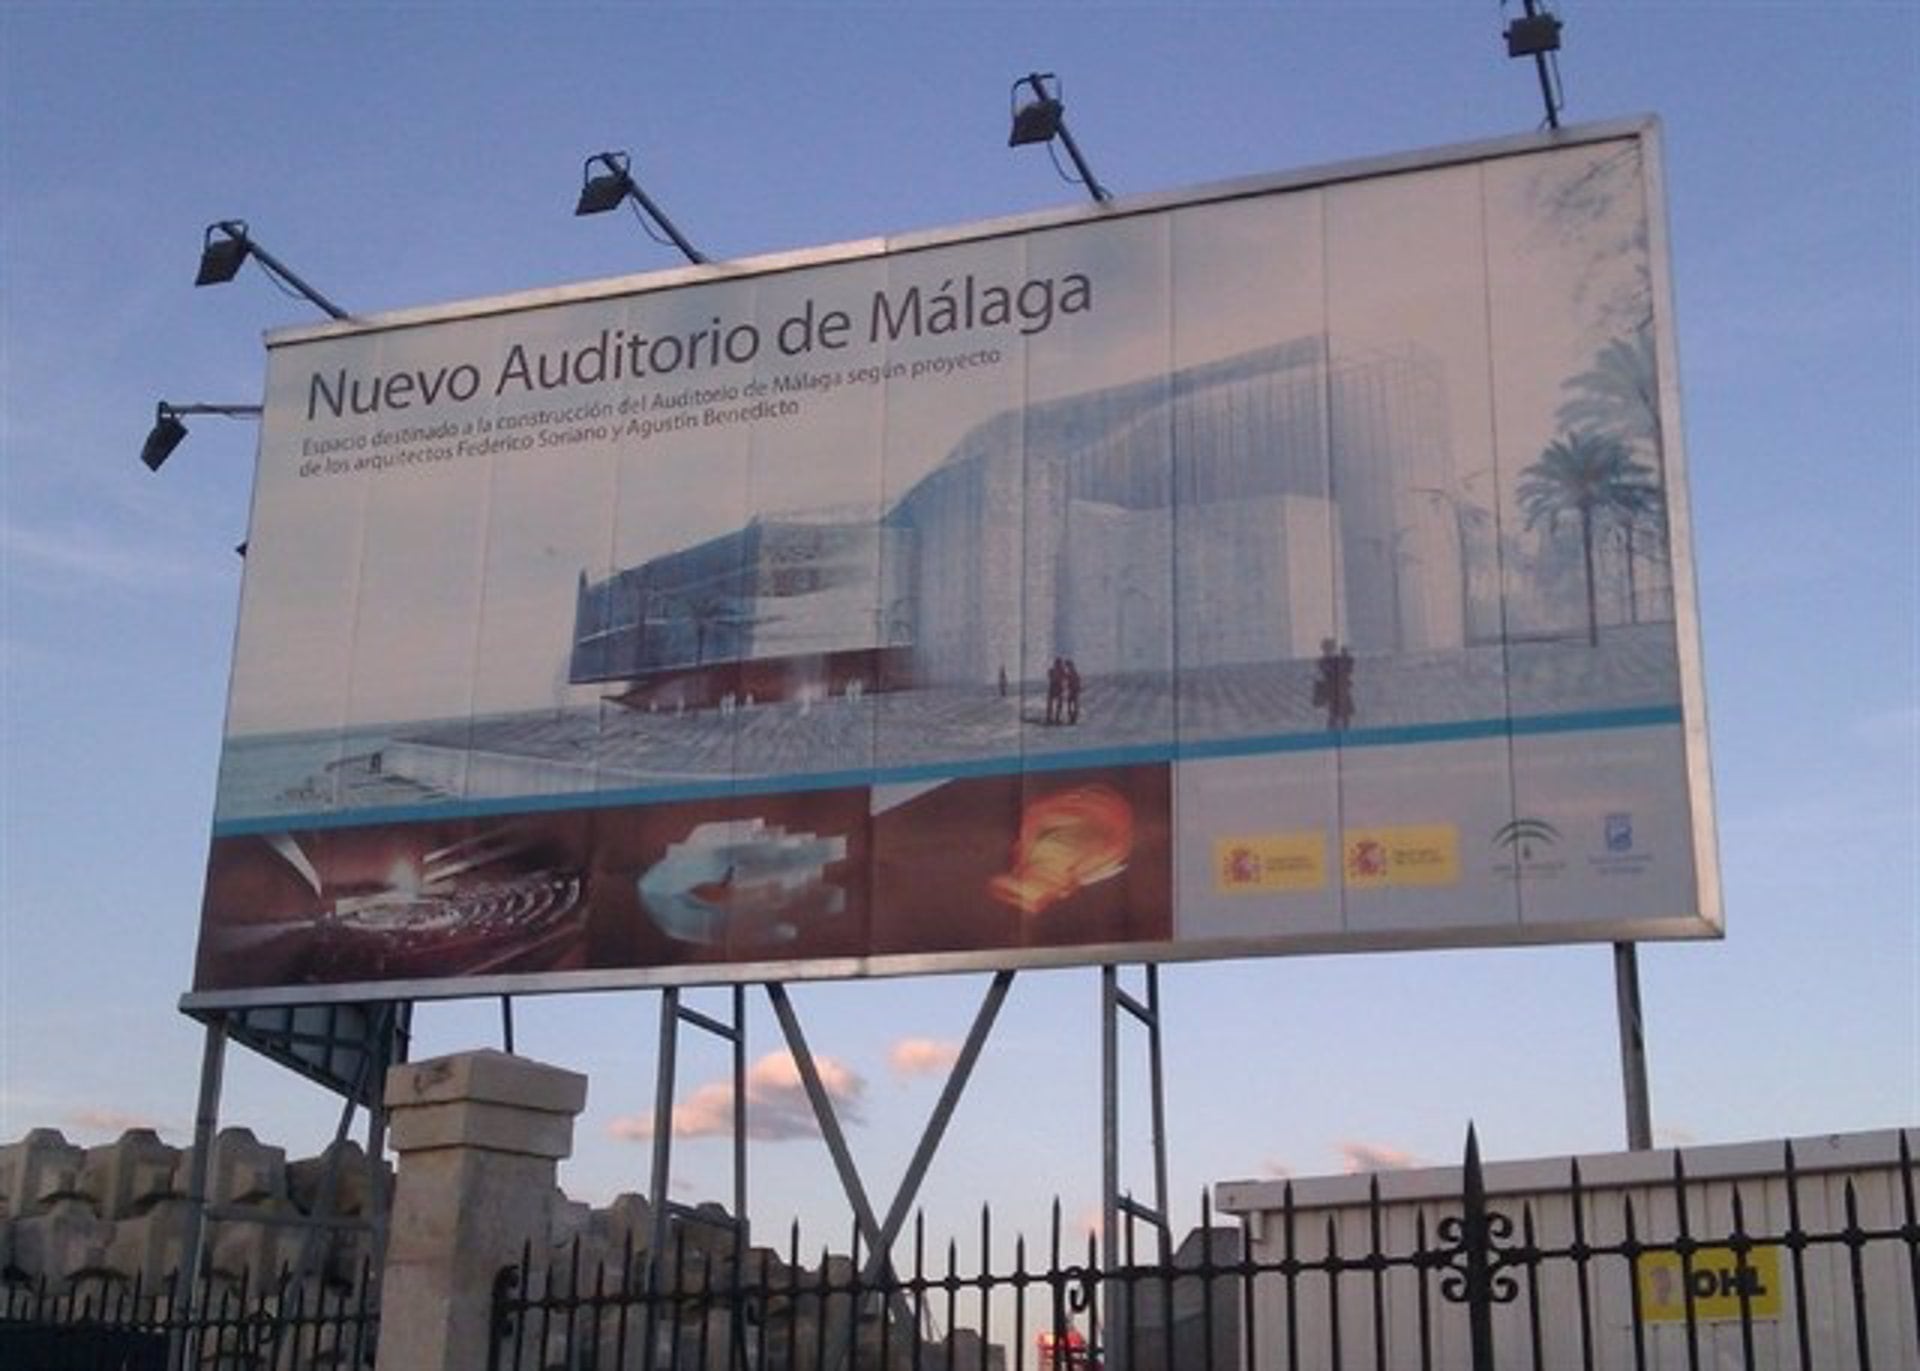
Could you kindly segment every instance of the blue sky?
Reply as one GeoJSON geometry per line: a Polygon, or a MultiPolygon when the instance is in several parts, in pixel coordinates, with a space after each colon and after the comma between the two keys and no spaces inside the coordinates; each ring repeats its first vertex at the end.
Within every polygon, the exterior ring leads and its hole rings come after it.
{"type": "MultiPolygon", "coordinates": [[[[627,147],[641,182],[710,257],[725,259],[1076,203],[1040,150],[1005,148],[1009,82],[1035,67],[1062,73],[1072,128],[1103,181],[1121,195],[1527,131],[1542,114],[1531,66],[1506,60],[1495,0],[1408,4],[66,5],[0,5],[0,1118],[0,1142],[45,1125],[92,1144],[142,1122],[179,1144],[190,1136],[201,1035],[175,1008],[191,968],[247,516],[252,425],[207,417],[157,477],[135,460],[155,402],[253,402],[261,393],[263,330],[314,317],[253,267],[219,290],[191,287],[200,233],[215,218],[244,217],[262,243],[349,310],[372,312],[673,266],[678,258],[619,217],[571,217],[583,157],[627,147]]],[[[1710,1142],[1913,1124],[1920,1115],[1920,495],[1920,8],[1867,3],[1566,3],[1562,68],[1570,122],[1652,112],[1663,118],[1675,300],[1728,937],[1641,950],[1657,1140],[1710,1142]]],[[[1589,947],[1186,964],[1163,972],[1174,1190],[1186,1201],[1212,1180],[1456,1157],[1469,1120],[1495,1157],[1607,1150],[1623,1138],[1610,952],[1589,947]]],[[[1056,1193],[1075,1214],[1098,1203],[1098,973],[1089,970],[1021,975],[925,1190],[934,1221],[961,1228],[982,1199],[1033,1228],[1056,1193]]],[[[796,987],[813,1048],[839,1065],[855,1150],[883,1207],[984,982],[969,978],[796,987]]],[[[566,1185],[584,1199],[645,1187],[647,1150],[626,1123],[651,1108],[657,998],[638,992],[519,1002],[519,1049],[592,1076],[566,1185]]],[[[330,1135],[336,1107],[318,1092],[240,1052],[231,1057],[222,1116],[302,1155],[330,1135]]],[[[803,1126],[753,1148],[757,1216],[839,1225],[838,1190],[821,1145],[803,1126]]],[[[496,1007],[423,1005],[416,1053],[498,1043],[496,1007]]],[[[719,1197],[728,1183],[727,1143],[690,1138],[675,1151],[682,1196],[719,1197]]],[[[1147,1184],[1144,1057],[1129,1056],[1125,1172],[1147,1184]]],[[[681,1099],[698,1110],[723,1061],[703,1044],[683,1052],[681,1099]]],[[[754,1000],[754,1055],[779,1044],[762,996],[754,1000]]],[[[768,1067],[765,1117],[783,1119],[791,1087],[768,1067]]]]}

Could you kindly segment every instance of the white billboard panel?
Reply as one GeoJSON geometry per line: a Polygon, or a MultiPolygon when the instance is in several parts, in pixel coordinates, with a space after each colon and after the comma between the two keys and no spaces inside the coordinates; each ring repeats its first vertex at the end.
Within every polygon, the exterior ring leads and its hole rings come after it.
{"type": "Polygon", "coordinates": [[[195,989],[204,1002],[834,975],[1357,948],[1712,935],[1719,928],[1652,126],[1632,124],[1566,132],[946,233],[283,333],[270,340],[267,404],[195,989]]]}

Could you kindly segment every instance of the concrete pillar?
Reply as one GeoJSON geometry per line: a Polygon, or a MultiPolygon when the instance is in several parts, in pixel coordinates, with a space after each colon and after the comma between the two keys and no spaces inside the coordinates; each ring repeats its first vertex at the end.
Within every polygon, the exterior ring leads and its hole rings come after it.
{"type": "Polygon", "coordinates": [[[378,1364],[382,1371],[470,1371],[487,1366],[492,1290],[497,1270],[518,1261],[529,1239],[536,1253],[545,1252],[557,1197],[556,1163],[571,1151],[573,1120],[586,1104],[586,1077],[490,1049],[398,1066],[388,1074],[385,1098],[398,1168],[382,1290],[378,1364]]]}

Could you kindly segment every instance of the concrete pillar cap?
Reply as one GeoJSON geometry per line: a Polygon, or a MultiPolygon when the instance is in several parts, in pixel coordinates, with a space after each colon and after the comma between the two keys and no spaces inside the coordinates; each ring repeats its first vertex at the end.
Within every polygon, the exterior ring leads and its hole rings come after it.
{"type": "Polygon", "coordinates": [[[383,1099],[390,1110],[460,1102],[495,1104],[543,1112],[576,1115],[585,1108],[588,1081],[584,1075],[489,1048],[399,1065],[389,1069],[383,1099]]]}

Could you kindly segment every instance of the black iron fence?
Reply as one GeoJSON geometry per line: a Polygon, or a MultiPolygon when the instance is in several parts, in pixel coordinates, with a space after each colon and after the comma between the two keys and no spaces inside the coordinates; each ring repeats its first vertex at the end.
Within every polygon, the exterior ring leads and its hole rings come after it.
{"type": "Polygon", "coordinates": [[[931,1256],[919,1227],[894,1263],[872,1261],[854,1240],[847,1256],[805,1255],[796,1228],[780,1253],[738,1247],[734,1230],[681,1223],[657,1261],[634,1244],[576,1241],[562,1259],[536,1271],[530,1251],[496,1280],[493,1371],[1287,1371],[1535,1371],[1729,1367],[1840,1371],[1920,1368],[1920,1225],[1911,1152],[1905,1135],[1864,1201],[1855,1180],[1808,1179],[1789,1144],[1763,1178],[1695,1180],[1680,1155],[1655,1186],[1594,1187],[1572,1163],[1550,1193],[1492,1199],[1471,1133],[1458,1192],[1437,1205],[1396,1206],[1375,1182],[1364,1200],[1336,1215],[1306,1213],[1287,1187],[1276,1209],[1241,1227],[1216,1228],[1204,1202],[1201,1227],[1177,1248],[1151,1229],[1146,1253],[1133,1231],[1117,1269],[1105,1271],[1093,1244],[1066,1240],[1056,1208],[1045,1251],[1033,1254],[1022,1239],[1003,1249],[985,1212],[963,1262],[957,1244],[931,1256]]]}
{"type": "Polygon", "coordinates": [[[373,1268],[366,1264],[350,1288],[284,1273],[266,1289],[253,1284],[245,1274],[232,1281],[207,1276],[190,1285],[176,1276],[153,1286],[105,1272],[60,1283],[8,1281],[0,1285],[0,1367],[12,1371],[321,1371],[373,1367],[378,1327],[373,1268]]]}
{"type": "MultiPolygon", "coordinates": [[[[843,1255],[805,1252],[796,1227],[780,1251],[745,1247],[732,1224],[679,1220],[658,1257],[594,1228],[556,1260],[536,1267],[531,1247],[494,1281],[491,1371],[1250,1371],[1641,1371],[1740,1367],[1787,1371],[1920,1371],[1920,1208],[1909,1138],[1903,1133],[1868,1167],[1805,1167],[1789,1145],[1763,1167],[1697,1177],[1679,1154],[1666,1172],[1590,1180],[1572,1163],[1546,1183],[1489,1185],[1471,1134],[1457,1188],[1419,1193],[1379,1181],[1336,1204],[1282,1185],[1236,1226],[1216,1226],[1204,1201],[1200,1226],[1177,1248],[1164,1233],[1138,1224],[1125,1233],[1119,1261],[1106,1270],[1093,1240],[1068,1236],[1056,1207],[1045,1243],[1005,1242],[987,1212],[964,1242],[931,1251],[922,1225],[883,1263],[851,1241],[843,1255]]],[[[357,1281],[214,1279],[149,1288],[101,1271],[48,1286],[0,1275],[0,1369],[31,1371],[329,1371],[373,1366],[379,1318],[374,1270],[363,1267],[357,1281]]],[[[441,1311],[392,1311],[388,1317],[437,1317],[441,1311]]]]}

